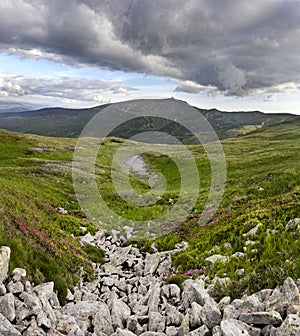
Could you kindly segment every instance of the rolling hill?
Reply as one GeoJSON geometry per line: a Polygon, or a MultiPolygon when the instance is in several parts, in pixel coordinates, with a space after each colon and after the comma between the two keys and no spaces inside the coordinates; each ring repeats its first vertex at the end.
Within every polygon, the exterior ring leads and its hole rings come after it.
{"type": "MultiPolygon", "coordinates": [[[[0,113],[0,128],[12,131],[56,137],[78,137],[83,129],[90,119],[94,117],[97,113],[101,113],[108,106],[113,107],[115,104],[107,104],[92,108],[80,109],[52,108],[46,108],[38,110],[14,113],[0,113]]],[[[220,139],[224,139],[241,135],[246,134],[262,127],[279,124],[291,120],[299,119],[299,116],[285,113],[267,114],[258,111],[248,112],[224,112],[214,109],[208,110],[196,108],[199,112],[199,119],[203,115],[215,130],[220,139]]],[[[191,136],[180,126],[181,122],[185,119],[185,115],[179,110],[172,111],[173,115],[176,119],[177,123],[164,119],[152,117],[147,117],[147,107],[143,111],[139,110],[135,111],[131,110],[128,114],[130,121],[115,128],[110,135],[125,138],[129,138],[139,132],[147,130],[165,132],[178,137],[182,140],[186,140],[189,143],[193,143],[191,136]]],[[[146,106],[156,100],[143,100],[136,103],[142,102],[146,106]]],[[[166,99],[165,104],[171,106],[175,99],[166,99]]],[[[111,118],[117,121],[120,116],[117,111],[111,118]]]]}

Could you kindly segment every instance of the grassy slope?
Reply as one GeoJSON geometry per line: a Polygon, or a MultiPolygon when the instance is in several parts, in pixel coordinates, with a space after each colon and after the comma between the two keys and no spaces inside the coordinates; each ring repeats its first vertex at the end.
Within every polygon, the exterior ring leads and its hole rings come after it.
{"type": "MultiPolygon", "coordinates": [[[[298,121],[277,126],[243,137],[223,141],[228,163],[228,181],[222,205],[212,222],[207,227],[198,227],[198,217],[206,198],[210,180],[207,157],[200,146],[191,146],[190,150],[196,158],[201,176],[201,191],[198,201],[190,218],[174,233],[158,239],[157,244],[162,249],[169,248],[182,239],[187,239],[190,244],[189,250],[174,256],[174,263],[178,268],[178,272],[182,273],[192,268],[201,268],[204,264],[209,250],[218,245],[214,253],[230,254],[242,250],[246,239],[241,235],[258,223],[262,224],[258,236],[259,242],[253,248],[258,249],[257,253],[247,249],[245,258],[226,265],[216,264],[212,270],[205,269],[210,276],[227,274],[230,278],[237,281],[236,287],[227,289],[238,293],[242,288],[253,291],[266,286],[273,286],[289,275],[300,278],[300,268],[298,234],[285,233],[284,226],[288,220],[299,216],[300,179],[299,175],[300,125],[298,121]],[[235,272],[237,268],[245,268],[243,277],[238,277],[235,272]],[[232,248],[225,250],[223,244],[230,241],[232,248]],[[268,229],[278,231],[275,233],[267,233],[268,229]]],[[[80,227],[85,226],[93,232],[92,224],[84,217],[74,196],[71,177],[71,162],[75,140],[51,138],[16,134],[0,131],[0,244],[12,247],[12,260],[11,267],[22,266],[26,267],[34,281],[54,280],[62,300],[67,286],[74,284],[78,278],[78,270],[83,266],[91,277],[91,268],[89,259],[100,260],[102,255],[95,255],[94,251],[83,251],[77,238],[72,237],[83,233],[80,227]],[[68,210],[68,215],[62,215],[57,212],[57,207],[63,207],[68,210]],[[31,148],[45,148],[41,154],[31,148]]],[[[168,180],[167,192],[155,206],[149,209],[129,206],[115,195],[109,176],[111,157],[123,141],[109,141],[103,146],[98,168],[99,186],[108,204],[122,215],[134,216],[135,219],[145,219],[168,210],[171,206],[169,199],[175,200],[178,195],[178,172],[167,157],[153,154],[144,155],[145,159],[154,170],[162,172],[168,180]]],[[[146,181],[133,176],[131,180],[132,186],[139,191],[146,192],[149,188],[146,181]]],[[[181,151],[179,147],[169,147],[173,154],[181,151]]],[[[142,243],[146,249],[149,244],[142,243]]]]}
{"type": "Polygon", "coordinates": [[[88,275],[92,276],[91,259],[101,261],[101,251],[96,256],[83,250],[78,240],[73,238],[71,234],[78,236],[83,233],[81,227],[86,227],[93,232],[93,228],[82,215],[74,195],[71,180],[70,162],[73,154],[73,140],[44,138],[35,136],[26,136],[0,131],[0,219],[0,245],[6,245],[12,247],[12,254],[10,267],[26,267],[32,280],[38,283],[46,279],[55,281],[62,301],[67,287],[73,285],[78,279],[79,270],[81,266],[86,270],[88,275]],[[57,207],[63,207],[68,210],[68,215],[62,215],[57,211],[57,207]],[[43,153],[38,153],[36,149],[43,149],[43,153]]]}
{"type": "MultiPolygon", "coordinates": [[[[178,268],[178,273],[183,273],[191,269],[200,269],[205,266],[205,273],[213,278],[215,274],[221,277],[227,276],[234,280],[232,285],[222,289],[222,292],[238,296],[243,291],[253,292],[265,287],[273,287],[288,276],[300,278],[300,255],[299,232],[285,232],[286,221],[300,216],[300,141],[300,122],[294,122],[271,127],[244,137],[223,141],[228,163],[228,180],[222,205],[215,217],[206,227],[198,227],[197,216],[192,217],[183,224],[177,234],[170,236],[169,240],[176,240],[178,236],[188,241],[190,246],[187,250],[174,256],[174,263],[178,268]],[[221,254],[229,256],[236,252],[246,252],[246,256],[241,259],[232,260],[224,264],[217,262],[212,269],[204,259],[213,254],[221,254]],[[256,237],[245,237],[242,235],[258,224],[262,224],[256,237]],[[245,242],[250,239],[254,241],[256,245],[250,246],[244,251],[245,242]],[[236,270],[244,268],[244,274],[238,277],[236,270]],[[225,249],[224,243],[230,243],[232,247],[225,249]]],[[[166,242],[167,238],[160,238],[159,242],[162,249],[166,242]]]]}

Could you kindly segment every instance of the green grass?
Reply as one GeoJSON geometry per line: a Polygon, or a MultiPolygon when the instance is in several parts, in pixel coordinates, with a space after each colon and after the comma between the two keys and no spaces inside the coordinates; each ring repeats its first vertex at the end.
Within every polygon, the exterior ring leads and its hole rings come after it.
{"type": "MultiPolygon", "coordinates": [[[[188,241],[190,248],[173,256],[173,262],[178,270],[178,276],[171,280],[178,281],[189,269],[202,269],[212,279],[216,274],[221,277],[226,276],[235,281],[225,288],[220,288],[218,292],[238,296],[244,291],[253,292],[265,287],[273,287],[289,276],[300,278],[299,232],[285,232],[285,225],[289,219],[300,217],[299,197],[300,193],[300,141],[300,125],[297,121],[263,129],[248,135],[223,141],[227,162],[228,178],[224,196],[220,207],[213,219],[204,226],[199,226],[199,219],[208,195],[211,179],[209,161],[202,146],[191,146],[187,147],[197,163],[200,177],[200,185],[191,184],[189,188],[200,188],[198,199],[186,221],[172,232],[157,239],[156,244],[159,250],[171,249],[182,240],[188,241]],[[205,261],[213,247],[216,252],[229,256],[238,251],[246,253],[245,258],[233,260],[225,264],[217,263],[211,268],[205,261]],[[242,235],[258,224],[262,224],[257,236],[250,238],[257,243],[243,251],[247,238],[242,235]],[[235,271],[244,267],[244,275],[237,275],[235,271]],[[224,243],[230,243],[232,247],[225,249],[224,243]]],[[[31,280],[37,283],[47,280],[53,280],[63,303],[67,287],[73,286],[79,279],[79,270],[83,268],[89,279],[93,277],[91,261],[103,262],[103,252],[89,246],[82,248],[78,237],[86,231],[95,232],[97,223],[83,213],[74,194],[71,170],[76,139],[50,138],[0,131],[0,244],[10,246],[12,253],[10,268],[25,267],[31,280]],[[68,215],[62,215],[56,210],[60,206],[68,211],[68,215]],[[33,148],[44,148],[42,152],[33,148]]],[[[168,213],[180,195],[180,174],[173,161],[182,156],[182,147],[168,145],[168,154],[172,155],[173,160],[164,154],[157,153],[152,149],[142,155],[151,172],[163,174],[166,183],[164,195],[154,194],[158,201],[153,206],[140,206],[129,204],[119,196],[114,187],[110,174],[112,159],[117,149],[124,144],[123,140],[112,138],[104,143],[99,151],[96,168],[98,190],[110,208],[122,218],[147,221],[168,213]]],[[[151,190],[148,178],[132,173],[129,178],[130,188],[144,194],[151,190]]],[[[137,241],[138,246],[145,251],[151,251],[151,241],[137,241]]],[[[101,220],[111,229],[113,224],[104,216],[101,220]]],[[[181,163],[184,169],[189,168],[189,161],[182,158],[181,163]]],[[[123,182],[125,178],[117,166],[118,179],[123,182]]],[[[182,207],[188,206],[189,200],[187,195],[183,200],[182,207]]],[[[174,224],[171,219],[166,225],[168,230],[174,224]]],[[[126,186],[121,192],[130,192],[126,186]]]]}
{"type": "Polygon", "coordinates": [[[71,169],[70,162],[72,158],[74,140],[44,138],[35,136],[26,136],[0,131],[0,154],[0,244],[10,246],[12,250],[10,269],[17,267],[26,267],[31,280],[37,283],[47,280],[54,280],[59,297],[63,303],[67,287],[74,285],[78,280],[81,265],[90,279],[94,276],[90,262],[100,260],[93,250],[88,249],[84,250],[76,237],[84,233],[82,226],[94,233],[96,229],[85,217],[81,211],[74,194],[71,177],[71,169]],[[62,215],[57,210],[58,206],[68,210],[68,215],[62,215]],[[42,153],[37,153],[31,148],[42,148],[47,149],[42,153]]]}
{"type": "Polygon", "coordinates": [[[228,172],[228,180],[222,204],[217,214],[205,227],[199,227],[196,215],[187,220],[178,230],[178,235],[189,242],[190,246],[186,251],[176,254],[173,259],[174,264],[178,269],[178,273],[183,273],[190,269],[198,269],[206,265],[206,273],[211,279],[216,275],[223,277],[229,277],[234,283],[223,289],[219,293],[238,296],[245,291],[251,293],[266,287],[273,287],[281,283],[288,276],[295,278],[300,278],[300,255],[299,232],[285,232],[285,225],[289,220],[300,216],[300,156],[300,124],[296,122],[274,127],[242,137],[222,142],[227,156],[228,172]],[[240,260],[231,260],[226,263],[217,263],[211,268],[205,260],[209,255],[219,253],[229,256],[236,252],[245,252],[246,256],[240,260]],[[262,224],[257,235],[248,238],[242,235],[258,224],[262,224]],[[255,245],[243,250],[247,239],[255,241],[255,245]],[[244,275],[238,276],[236,271],[244,267],[244,275]],[[232,247],[228,249],[223,248],[225,243],[230,243],[232,247]],[[208,252],[214,248],[214,252],[208,252]]]}

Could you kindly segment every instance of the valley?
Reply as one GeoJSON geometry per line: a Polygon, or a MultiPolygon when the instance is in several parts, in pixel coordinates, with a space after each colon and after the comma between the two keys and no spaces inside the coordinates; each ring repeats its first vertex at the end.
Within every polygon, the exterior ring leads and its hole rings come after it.
{"type": "MultiPolygon", "coordinates": [[[[285,231],[286,222],[299,216],[299,148],[300,124],[298,120],[264,128],[245,136],[224,140],[222,144],[226,155],[228,171],[226,189],[220,208],[211,220],[203,226],[199,224],[199,217],[207,197],[210,180],[208,160],[201,145],[190,145],[189,149],[195,157],[201,178],[200,190],[196,204],[186,221],[169,233],[158,238],[134,242],[143,251],[151,251],[151,245],[154,241],[159,250],[170,249],[183,240],[189,243],[188,249],[173,256],[173,263],[177,270],[175,277],[191,269],[197,269],[207,265],[206,259],[210,250],[226,256],[239,251],[245,253],[244,258],[227,265],[216,263],[207,275],[211,277],[226,275],[237,282],[234,292],[237,296],[245,290],[250,293],[266,287],[273,287],[281,282],[288,276],[299,279],[299,246],[296,234],[285,231]],[[257,246],[244,249],[246,239],[242,234],[259,225],[257,246]],[[237,275],[236,271],[241,268],[245,269],[243,275],[237,275]],[[223,247],[224,243],[231,243],[228,251],[223,247]]],[[[77,201],[72,184],[72,161],[76,139],[44,137],[1,131],[0,160],[1,167],[0,178],[1,189],[0,205],[1,229],[0,244],[12,248],[11,268],[23,264],[31,278],[36,283],[52,279],[63,303],[67,287],[75,284],[79,278],[78,270],[82,267],[91,280],[93,276],[91,261],[101,262],[103,255],[100,250],[81,247],[79,237],[90,231],[93,235],[99,227],[91,218],[86,218],[77,201]]],[[[115,197],[110,176],[110,165],[113,154],[124,140],[111,138],[102,147],[96,172],[98,185],[107,205],[120,214],[139,219],[146,219],[168,211],[173,206],[169,199],[176,200],[179,192],[178,175],[173,163],[164,155],[144,154],[143,159],[154,173],[161,173],[167,181],[167,188],[162,198],[150,208],[129,205],[120,197],[115,197]]],[[[140,176],[131,173],[131,185],[139,192],[149,191],[149,183],[140,176]]],[[[180,147],[169,145],[169,151],[177,152],[180,147]]],[[[224,288],[224,292],[234,290],[224,288]]]]}

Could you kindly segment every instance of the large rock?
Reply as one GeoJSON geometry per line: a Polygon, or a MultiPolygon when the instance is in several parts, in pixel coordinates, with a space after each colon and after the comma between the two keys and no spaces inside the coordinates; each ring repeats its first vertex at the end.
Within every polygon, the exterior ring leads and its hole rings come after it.
{"type": "Polygon", "coordinates": [[[221,312],[217,304],[214,300],[213,298],[209,298],[205,303],[204,307],[202,308],[200,316],[202,321],[207,327],[211,329],[215,326],[220,324],[221,320],[221,312]]]}
{"type": "Polygon", "coordinates": [[[42,304],[39,298],[36,293],[32,293],[30,294],[26,292],[22,292],[20,296],[20,299],[23,300],[23,301],[29,309],[34,310],[38,310],[42,309],[42,304]]]}
{"type": "Polygon", "coordinates": [[[9,247],[5,246],[1,246],[3,247],[0,247],[0,283],[2,283],[7,277],[9,267],[10,255],[11,251],[9,247]]]}
{"type": "Polygon", "coordinates": [[[21,333],[17,330],[14,327],[0,312],[0,335],[3,336],[21,336],[21,333]]]}
{"type": "Polygon", "coordinates": [[[99,336],[101,332],[108,335],[112,334],[113,332],[112,322],[108,306],[107,305],[103,303],[98,309],[95,315],[94,316],[93,323],[95,332],[95,336],[99,336]]]}
{"type": "Polygon", "coordinates": [[[276,332],[276,336],[299,336],[300,334],[300,318],[298,315],[294,314],[291,314],[287,316],[287,317],[280,327],[278,328],[276,332]]]}
{"type": "Polygon", "coordinates": [[[149,312],[156,311],[158,311],[158,308],[160,300],[160,282],[156,282],[153,286],[149,294],[148,305],[149,312]]]}
{"type": "Polygon", "coordinates": [[[261,334],[261,330],[257,328],[254,328],[243,322],[235,319],[230,319],[226,320],[221,321],[221,330],[222,336],[260,336],[261,334]]]}
{"type": "Polygon", "coordinates": [[[241,308],[240,306],[241,313],[248,313],[264,311],[265,309],[265,308],[264,304],[260,301],[259,297],[255,294],[248,296],[244,299],[242,301],[241,308]]]}
{"type": "Polygon", "coordinates": [[[282,321],[281,315],[278,312],[274,311],[271,311],[267,312],[255,312],[247,314],[241,314],[239,318],[242,321],[248,324],[261,325],[276,325],[281,323],[282,321]]]}
{"type": "Polygon", "coordinates": [[[82,301],[75,304],[70,303],[62,308],[61,312],[66,315],[74,316],[81,330],[84,332],[89,328],[91,321],[96,321],[100,328],[108,328],[110,331],[109,324],[109,315],[103,320],[100,319],[98,315],[96,319],[96,314],[99,312],[108,312],[108,308],[104,302],[96,302],[82,301]]]}
{"type": "Polygon", "coordinates": [[[145,264],[144,275],[153,275],[157,269],[160,263],[161,259],[161,254],[159,253],[155,253],[153,254],[147,254],[145,260],[145,264]]]}
{"type": "Polygon", "coordinates": [[[184,287],[182,295],[183,307],[186,309],[190,307],[192,302],[198,302],[202,307],[205,303],[210,297],[206,290],[204,286],[204,282],[201,280],[193,280],[187,279],[189,280],[184,281],[184,287]]]}
{"type": "Polygon", "coordinates": [[[110,300],[109,306],[111,313],[111,318],[113,327],[116,329],[118,328],[123,329],[125,328],[126,320],[130,317],[131,313],[131,311],[129,307],[122,301],[115,296],[110,300]]]}
{"type": "Polygon", "coordinates": [[[9,293],[2,297],[0,297],[0,313],[2,314],[11,322],[15,319],[16,315],[15,306],[14,300],[15,301],[13,294],[9,293]]]}
{"type": "Polygon", "coordinates": [[[275,288],[272,294],[269,298],[266,303],[266,308],[269,312],[270,311],[274,310],[279,312],[282,316],[284,316],[288,307],[292,305],[299,305],[300,303],[300,297],[299,290],[297,286],[293,280],[289,276],[284,282],[282,287],[279,286],[275,288]]]}
{"type": "Polygon", "coordinates": [[[34,290],[42,302],[45,301],[47,301],[53,296],[54,292],[54,282],[48,282],[36,286],[35,285],[34,290]]]}

